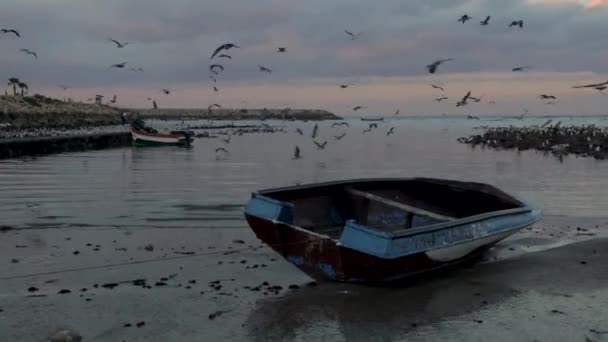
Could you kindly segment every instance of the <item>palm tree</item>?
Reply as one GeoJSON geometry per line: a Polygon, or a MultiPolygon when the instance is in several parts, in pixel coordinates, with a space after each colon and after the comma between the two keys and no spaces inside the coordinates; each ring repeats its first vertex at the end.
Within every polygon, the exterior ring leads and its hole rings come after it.
{"type": "Polygon", "coordinates": [[[18,82],[17,86],[20,88],[21,92],[21,96],[24,96],[24,90],[26,95],[29,90],[29,88],[27,84],[23,82],[18,82]]]}
{"type": "Polygon", "coordinates": [[[14,96],[18,95],[17,94],[16,88],[18,83],[20,83],[20,82],[19,78],[17,78],[11,77],[13,78],[9,78],[9,82],[8,85],[12,85],[13,87],[14,96]]]}

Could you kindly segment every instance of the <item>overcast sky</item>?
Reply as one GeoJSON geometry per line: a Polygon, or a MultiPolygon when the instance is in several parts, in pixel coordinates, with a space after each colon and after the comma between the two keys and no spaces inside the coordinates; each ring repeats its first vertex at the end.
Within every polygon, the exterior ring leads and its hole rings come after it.
{"type": "Polygon", "coordinates": [[[608,0],[436,0],[414,1],[392,0],[371,1],[365,0],[213,0],[103,0],[93,1],[71,0],[0,0],[0,22],[3,28],[16,28],[23,36],[0,35],[0,78],[18,77],[29,84],[33,92],[84,99],[100,93],[108,97],[118,93],[118,104],[128,106],[150,106],[146,98],[151,97],[164,107],[204,107],[213,102],[226,106],[323,108],[347,116],[355,105],[364,105],[371,114],[387,115],[398,109],[407,115],[450,114],[517,114],[526,108],[535,114],[607,114],[608,98],[593,90],[571,89],[575,84],[608,80],[608,0]],[[226,70],[218,76],[218,94],[213,91],[208,69],[210,56],[214,48],[225,42],[237,43],[242,48],[230,50],[231,60],[220,59],[226,70]],[[482,103],[456,108],[454,103],[469,90],[483,99],[482,103]],[[449,57],[455,59],[440,66],[436,75],[429,75],[424,66],[435,60],[449,57]],[[439,103],[432,100],[442,93],[430,87],[429,83],[444,84],[449,100],[439,103]],[[128,62],[127,67],[143,67],[144,73],[108,68],[112,63],[128,62]],[[537,97],[542,93],[558,95],[558,105],[546,105],[537,97]],[[508,28],[508,22],[524,19],[524,29],[508,28]],[[19,52],[22,47],[38,52],[39,60],[19,52]],[[132,43],[122,49],[116,48],[109,38],[132,43]],[[349,40],[344,29],[362,33],[357,40],[349,40]],[[456,21],[465,12],[474,18],[464,25],[456,21]],[[532,66],[527,73],[512,73],[515,66],[532,66]],[[258,71],[258,63],[274,70],[270,75],[258,71]],[[492,15],[489,26],[478,25],[487,15],[492,15]],[[339,89],[338,83],[356,83],[348,89],[339,89]],[[159,92],[163,87],[174,91],[169,97],[159,92]],[[287,47],[287,54],[276,53],[277,47],[287,47]],[[64,92],[57,84],[74,87],[64,92]]]}

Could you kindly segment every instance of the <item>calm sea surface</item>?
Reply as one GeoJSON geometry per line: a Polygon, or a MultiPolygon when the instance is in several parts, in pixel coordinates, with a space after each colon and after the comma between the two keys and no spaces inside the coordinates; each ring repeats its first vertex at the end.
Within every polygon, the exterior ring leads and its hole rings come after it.
{"type": "MultiPolygon", "coordinates": [[[[585,158],[567,157],[560,163],[555,157],[536,152],[499,151],[469,147],[456,141],[457,137],[481,131],[473,127],[483,125],[493,126],[541,124],[548,119],[495,119],[469,120],[457,118],[388,118],[370,133],[362,133],[369,123],[354,119],[348,120],[350,128],[331,128],[332,122],[320,122],[317,142],[328,141],[325,150],[319,150],[310,138],[314,122],[266,121],[268,125],[284,127],[285,132],[235,135],[228,144],[218,139],[196,139],[192,148],[165,147],[151,148],[126,148],[63,154],[40,157],[0,161],[0,223],[22,227],[84,227],[166,228],[177,227],[240,228],[245,226],[242,210],[252,191],[263,188],[359,177],[436,177],[487,182],[540,204],[548,215],[603,217],[608,211],[608,162],[585,158]],[[295,145],[301,147],[302,159],[291,159],[295,145]],[[230,155],[216,155],[215,149],[221,146],[228,150],[230,155]],[[386,136],[389,127],[395,127],[394,135],[386,136]],[[345,131],[347,136],[340,140],[333,138],[345,131]],[[304,131],[303,137],[296,132],[297,127],[304,131]]],[[[562,124],[589,123],[608,126],[608,120],[601,118],[562,119],[562,124]]],[[[152,122],[157,127],[180,123],[152,122]]]]}

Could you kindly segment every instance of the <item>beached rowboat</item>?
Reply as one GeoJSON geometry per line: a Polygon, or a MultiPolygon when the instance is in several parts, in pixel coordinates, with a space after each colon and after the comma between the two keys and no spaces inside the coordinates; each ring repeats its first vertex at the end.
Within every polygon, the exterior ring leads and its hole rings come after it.
{"type": "Polygon", "coordinates": [[[472,260],[501,240],[538,221],[542,215],[540,210],[488,184],[421,178],[407,179],[375,179],[342,181],[265,190],[254,193],[245,210],[246,219],[257,236],[286,259],[313,277],[345,282],[381,282],[392,281],[472,260]]]}
{"type": "Polygon", "coordinates": [[[139,146],[144,145],[188,145],[190,142],[190,137],[182,132],[158,133],[153,133],[133,128],[131,129],[132,139],[134,144],[139,146]]]}

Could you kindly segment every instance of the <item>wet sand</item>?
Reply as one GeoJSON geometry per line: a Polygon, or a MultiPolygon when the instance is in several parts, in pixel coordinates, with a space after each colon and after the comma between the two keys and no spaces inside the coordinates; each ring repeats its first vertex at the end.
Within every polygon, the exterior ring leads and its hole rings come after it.
{"type": "Polygon", "coordinates": [[[260,243],[248,229],[130,229],[106,227],[84,230],[77,228],[47,229],[15,229],[0,233],[0,261],[3,265],[0,281],[0,341],[40,341],[61,328],[72,328],[80,332],[86,341],[216,341],[220,340],[265,341],[317,340],[346,341],[385,341],[408,340],[585,341],[586,336],[597,342],[608,338],[608,309],[605,305],[608,295],[608,239],[602,237],[608,228],[608,219],[550,217],[532,229],[524,231],[501,243],[480,263],[395,288],[379,288],[320,282],[316,287],[308,285],[312,280],[260,243]],[[575,242],[557,248],[559,241],[575,242]]]}

